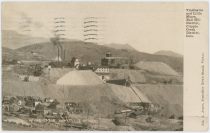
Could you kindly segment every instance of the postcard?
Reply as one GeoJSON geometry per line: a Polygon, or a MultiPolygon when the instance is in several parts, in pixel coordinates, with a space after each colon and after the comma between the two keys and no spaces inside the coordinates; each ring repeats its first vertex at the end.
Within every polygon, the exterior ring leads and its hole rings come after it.
{"type": "Polygon", "coordinates": [[[2,10],[1,18],[2,28],[1,32],[2,70],[2,127],[2,131],[208,131],[208,42],[208,20],[208,2],[60,2],[56,2],[1,2],[2,10]]]}

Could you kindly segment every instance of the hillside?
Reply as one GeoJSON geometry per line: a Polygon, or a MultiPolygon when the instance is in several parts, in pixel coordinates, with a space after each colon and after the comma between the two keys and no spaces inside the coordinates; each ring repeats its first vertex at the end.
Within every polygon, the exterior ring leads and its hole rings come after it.
{"type": "Polygon", "coordinates": [[[46,58],[44,56],[40,55],[34,55],[30,52],[26,52],[16,51],[16,50],[5,47],[2,47],[2,60],[8,62],[6,61],[19,60],[38,60],[36,61],[41,60],[45,60],[46,58]]]}
{"type": "MultiPolygon", "coordinates": [[[[87,106],[87,108],[95,112],[95,111],[99,110],[104,114],[109,114],[114,112],[119,109],[118,105],[123,105],[123,103],[132,102],[147,101],[158,104],[164,107],[161,113],[167,116],[174,114],[177,116],[181,116],[183,111],[182,109],[183,105],[183,85],[162,85],[140,84],[135,84],[132,88],[117,85],[109,84],[87,85],[71,85],[65,86],[61,85],[57,85],[54,83],[50,82],[46,79],[41,78],[40,81],[34,82],[24,82],[19,79],[17,74],[11,69],[11,70],[4,68],[2,77],[3,81],[2,92],[3,96],[36,96],[44,98],[49,97],[55,98],[62,104],[67,101],[81,102],[87,106]],[[134,93],[133,88],[135,91],[134,93]]],[[[63,71],[68,71],[67,69],[63,71]]],[[[60,76],[56,74],[55,76],[60,76]]],[[[85,77],[89,77],[88,75],[85,77]]]]}
{"type": "Polygon", "coordinates": [[[16,51],[5,47],[2,47],[2,59],[8,60],[13,59],[18,59],[17,53],[15,52],[16,51]]]}
{"type": "Polygon", "coordinates": [[[24,35],[12,30],[2,30],[2,46],[5,47],[12,49],[14,49],[29,45],[38,43],[43,42],[45,42],[50,41],[48,39],[39,37],[34,37],[26,35],[24,35]]]}
{"type": "MultiPolygon", "coordinates": [[[[139,61],[153,61],[166,63],[176,71],[180,73],[184,72],[183,71],[183,58],[172,57],[160,55],[156,55],[140,52],[135,50],[131,51],[127,50],[121,50],[108,47],[104,46],[105,45],[100,45],[88,43],[85,44],[84,42],[80,41],[70,41],[66,42],[63,42],[63,47],[66,51],[66,61],[70,61],[72,57],[76,57],[81,59],[81,62],[85,63],[89,61],[100,64],[100,60],[104,57],[106,52],[109,51],[111,52],[113,56],[117,56],[128,57],[133,59],[134,63],[136,63],[139,61]]],[[[48,42],[44,43],[40,43],[19,48],[16,51],[20,52],[29,53],[32,51],[40,54],[48,59],[54,59],[57,55],[57,49],[52,43],[48,42]]]]}
{"type": "Polygon", "coordinates": [[[184,56],[178,53],[176,53],[172,51],[160,50],[162,51],[159,51],[153,54],[158,55],[162,55],[174,57],[182,57],[184,56]]]}
{"type": "Polygon", "coordinates": [[[116,49],[120,49],[129,50],[135,50],[133,47],[128,44],[120,44],[113,43],[109,44],[106,44],[105,46],[116,49]]]}
{"type": "MultiPolygon", "coordinates": [[[[164,84],[166,82],[170,82],[170,84],[182,84],[183,82],[183,77],[180,75],[169,75],[171,68],[169,68],[169,70],[163,71],[161,73],[161,70],[157,69],[159,71],[154,72],[154,71],[156,67],[155,66],[153,67],[147,67],[151,69],[148,70],[153,70],[152,72],[147,70],[137,70],[119,69],[110,69],[111,74],[110,77],[112,80],[123,79],[129,77],[132,83],[136,84],[137,83],[146,84],[144,83],[151,84],[164,84]]],[[[168,69],[167,67],[165,68],[168,69]]],[[[172,71],[174,72],[173,69],[172,71]]]]}
{"type": "Polygon", "coordinates": [[[67,101],[71,102],[71,101],[84,103],[89,109],[95,112],[99,109],[102,114],[107,114],[112,113],[118,109],[118,105],[129,102],[150,101],[148,102],[156,103],[164,107],[161,113],[167,116],[174,114],[177,116],[181,116],[183,111],[182,109],[183,105],[183,85],[162,85],[140,84],[136,84],[132,87],[136,93],[130,88],[117,85],[109,84],[87,85],[77,85],[65,86],[57,85],[48,81],[47,79],[42,79],[36,82],[24,82],[19,79],[17,74],[12,70],[3,69],[3,76],[2,74],[3,81],[2,92],[3,96],[36,96],[44,98],[49,97],[55,98],[62,104],[67,101]],[[137,97],[136,92],[138,95],[137,97]]]}

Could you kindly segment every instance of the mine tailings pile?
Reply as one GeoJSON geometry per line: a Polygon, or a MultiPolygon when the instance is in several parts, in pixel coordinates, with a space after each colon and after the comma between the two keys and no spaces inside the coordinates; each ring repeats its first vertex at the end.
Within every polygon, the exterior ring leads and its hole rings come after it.
{"type": "Polygon", "coordinates": [[[112,92],[110,88],[107,84],[104,84],[102,80],[93,72],[89,70],[74,70],[69,72],[59,79],[57,80],[56,85],[51,85],[47,88],[53,88],[53,92],[46,94],[57,98],[59,98],[57,99],[63,103],[67,101],[70,102],[74,102],[84,104],[86,112],[88,110],[91,112],[99,112],[102,114],[113,114],[113,113],[118,107],[118,105],[115,105],[115,102],[120,103],[120,101],[112,92]]]}
{"type": "Polygon", "coordinates": [[[57,80],[56,84],[59,85],[71,85],[69,86],[74,85],[96,85],[103,84],[102,80],[100,80],[100,78],[93,72],[89,70],[83,70],[79,71],[77,70],[73,70],[75,71],[71,71],[66,74],[58,80],[57,80]]]}
{"type": "Polygon", "coordinates": [[[129,78],[133,85],[129,87],[125,87],[125,84],[118,85],[110,84],[111,89],[118,98],[125,103],[129,103],[142,102],[156,104],[161,106],[162,108],[161,112],[159,114],[163,116],[169,117],[173,115],[180,117],[183,115],[183,79],[181,75],[174,70],[169,66],[168,65],[161,62],[156,62],[142,61],[134,65],[137,67],[137,70],[119,69],[111,69],[111,77],[113,81],[109,83],[115,83],[115,80],[125,78],[129,76],[129,78]]]}
{"type": "Polygon", "coordinates": [[[169,66],[167,64],[160,62],[146,62],[142,61],[134,65],[141,70],[143,70],[147,73],[144,73],[144,74],[146,78],[146,83],[144,84],[135,84],[134,86],[144,94],[152,103],[161,105],[163,108],[161,114],[168,117],[172,115],[174,115],[178,117],[183,115],[183,77],[169,66]]]}
{"type": "Polygon", "coordinates": [[[167,64],[160,62],[145,61],[141,61],[137,63],[136,62],[135,66],[140,69],[155,73],[159,74],[170,75],[178,76],[179,74],[169,66],[167,64]]]}
{"type": "Polygon", "coordinates": [[[126,87],[126,86],[111,84],[105,84],[94,72],[85,70],[77,71],[79,70],[75,70],[69,72],[59,79],[57,81],[55,86],[51,86],[50,88],[55,88],[51,95],[60,99],[57,99],[64,102],[66,101],[70,101],[80,103],[87,105],[86,109],[88,108],[94,112],[98,112],[105,114],[113,114],[113,113],[122,109],[123,111],[123,106],[127,104],[128,103],[138,103],[142,102],[147,103],[151,103],[151,101],[139,90],[134,86],[126,87]]]}
{"type": "Polygon", "coordinates": [[[172,115],[178,116],[178,117],[183,115],[183,86],[181,85],[154,85],[144,84],[146,85],[140,84],[142,85],[135,85],[137,89],[139,89],[143,94],[149,98],[152,103],[155,103],[160,105],[164,107],[163,108],[162,114],[164,117],[164,115],[168,117],[172,115]]]}

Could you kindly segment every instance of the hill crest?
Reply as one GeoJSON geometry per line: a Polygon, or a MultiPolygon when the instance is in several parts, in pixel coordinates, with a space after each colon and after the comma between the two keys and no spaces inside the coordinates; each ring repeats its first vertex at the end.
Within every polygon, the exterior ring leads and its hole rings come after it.
{"type": "Polygon", "coordinates": [[[21,34],[15,31],[11,30],[2,30],[2,46],[12,49],[15,49],[25,46],[37,43],[45,42],[49,41],[48,39],[40,37],[34,37],[27,35],[21,34]]]}
{"type": "Polygon", "coordinates": [[[160,51],[153,53],[156,55],[162,55],[174,57],[182,57],[184,56],[180,54],[169,50],[160,50],[160,51]]]}
{"type": "Polygon", "coordinates": [[[120,49],[129,50],[135,50],[135,48],[134,48],[128,44],[120,44],[112,43],[110,44],[105,44],[105,46],[116,49],[120,49]]]}

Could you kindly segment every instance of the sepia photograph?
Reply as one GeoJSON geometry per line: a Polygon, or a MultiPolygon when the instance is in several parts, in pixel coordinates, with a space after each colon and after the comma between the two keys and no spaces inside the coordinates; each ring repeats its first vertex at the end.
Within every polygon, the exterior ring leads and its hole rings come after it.
{"type": "Polygon", "coordinates": [[[191,38],[196,37],[198,33],[191,30],[192,26],[189,21],[187,32],[185,26],[186,13],[184,7],[184,3],[150,2],[152,3],[134,2],[132,3],[126,2],[12,2],[2,2],[2,28],[1,33],[2,37],[2,115],[2,130],[5,131],[183,131],[184,104],[184,44],[183,37],[191,38]]]}

